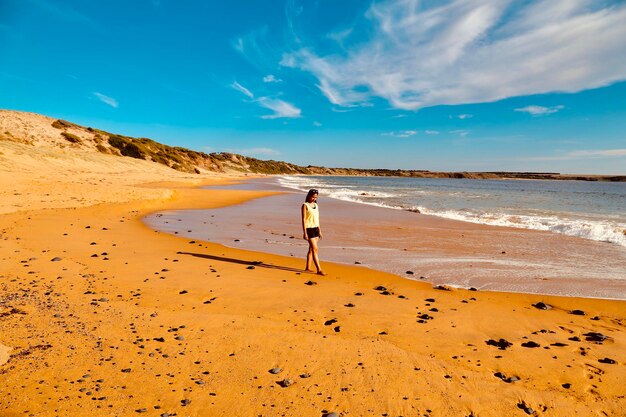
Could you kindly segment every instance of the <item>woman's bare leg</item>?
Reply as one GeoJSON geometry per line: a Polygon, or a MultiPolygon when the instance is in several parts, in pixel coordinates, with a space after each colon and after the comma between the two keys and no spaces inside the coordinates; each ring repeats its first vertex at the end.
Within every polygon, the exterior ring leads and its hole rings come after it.
{"type": "Polygon", "coordinates": [[[311,264],[313,260],[313,249],[311,245],[311,240],[309,240],[309,247],[307,255],[305,271],[308,272],[313,272],[313,271],[310,267],[311,264]]]}
{"type": "Polygon", "coordinates": [[[317,273],[321,275],[325,275],[322,270],[319,260],[318,255],[318,242],[319,238],[313,238],[309,239],[310,248],[309,253],[312,253],[312,257],[315,265],[317,269],[317,273]]]}

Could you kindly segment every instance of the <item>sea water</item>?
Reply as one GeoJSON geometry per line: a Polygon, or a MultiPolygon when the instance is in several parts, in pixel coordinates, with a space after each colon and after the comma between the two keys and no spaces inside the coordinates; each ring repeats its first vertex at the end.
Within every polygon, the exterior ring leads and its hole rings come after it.
{"type": "Polygon", "coordinates": [[[282,186],[306,192],[309,188],[317,188],[322,196],[347,201],[390,208],[417,211],[425,214],[463,221],[490,225],[541,230],[620,245],[626,249],[626,183],[607,182],[527,180],[488,180],[388,177],[306,176],[281,176],[278,181],[282,186]]]}

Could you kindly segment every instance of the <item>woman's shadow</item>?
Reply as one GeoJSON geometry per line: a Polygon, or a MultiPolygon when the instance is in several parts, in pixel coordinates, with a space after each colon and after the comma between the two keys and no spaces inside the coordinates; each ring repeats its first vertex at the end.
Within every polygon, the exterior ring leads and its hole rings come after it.
{"type": "Polygon", "coordinates": [[[305,271],[301,269],[287,267],[276,265],[269,264],[259,261],[249,261],[238,259],[205,254],[186,252],[176,252],[179,254],[188,255],[200,258],[224,262],[228,262],[238,264],[271,269],[275,269],[300,273],[305,271]]]}

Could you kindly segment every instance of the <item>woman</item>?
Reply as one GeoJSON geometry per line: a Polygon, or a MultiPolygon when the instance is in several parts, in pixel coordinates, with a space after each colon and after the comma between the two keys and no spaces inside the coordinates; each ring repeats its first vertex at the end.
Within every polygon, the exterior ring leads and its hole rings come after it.
{"type": "Polygon", "coordinates": [[[318,192],[315,188],[308,191],[305,202],[301,208],[302,220],[303,238],[308,241],[309,245],[307,256],[305,272],[314,272],[310,267],[313,260],[318,275],[326,275],[322,270],[319,262],[318,253],[318,240],[322,238],[322,235],[319,223],[319,209],[317,203],[318,192]]]}

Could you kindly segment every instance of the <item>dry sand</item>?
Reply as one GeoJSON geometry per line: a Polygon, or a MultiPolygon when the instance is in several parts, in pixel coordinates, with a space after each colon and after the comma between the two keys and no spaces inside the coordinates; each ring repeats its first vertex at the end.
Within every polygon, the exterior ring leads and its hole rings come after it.
{"type": "MultiPolygon", "coordinates": [[[[62,152],[41,149],[35,154],[23,145],[0,141],[0,344],[13,350],[0,349],[0,416],[121,416],[143,414],[150,416],[321,416],[332,411],[341,416],[624,416],[625,400],[626,303],[615,301],[475,291],[433,289],[430,284],[406,280],[385,272],[325,263],[326,277],[301,273],[303,260],[235,249],[156,232],[142,224],[141,217],[157,210],[226,206],[267,194],[259,191],[198,190],[199,180],[140,161],[91,154],[89,162],[62,152]],[[544,311],[531,306],[541,301],[553,307],[544,311]]],[[[230,177],[202,177],[202,184],[228,182],[230,177]]]]}

